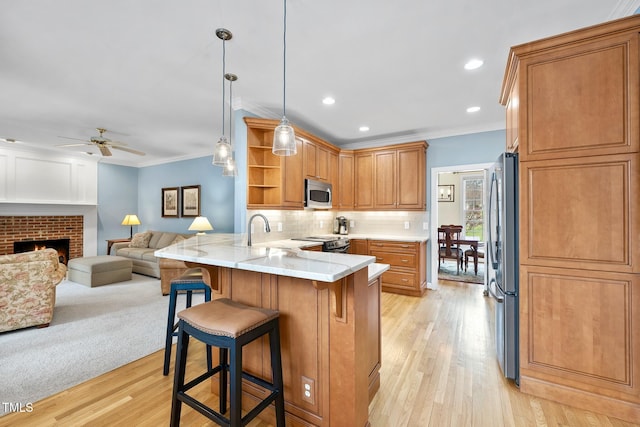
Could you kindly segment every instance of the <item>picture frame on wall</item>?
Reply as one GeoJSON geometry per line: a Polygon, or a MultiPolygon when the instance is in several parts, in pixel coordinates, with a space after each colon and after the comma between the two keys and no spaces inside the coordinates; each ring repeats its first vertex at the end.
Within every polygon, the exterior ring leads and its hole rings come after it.
{"type": "Polygon", "coordinates": [[[438,202],[454,202],[455,194],[455,186],[453,185],[438,185],[438,202]]]}
{"type": "Polygon", "coordinates": [[[179,215],[179,196],[178,187],[171,187],[169,188],[162,188],[162,217],[177,218],[179,215]]]}
{"type": "Polygon", "coordinates": [[[195,217],[200,216],[200,199],[201,197],[200,192],[201,188],[200,185],[194,185],[190,186],[185,186],[181,187],[182,195],[181,193],[182,207],[182,217],[195,217]]]}

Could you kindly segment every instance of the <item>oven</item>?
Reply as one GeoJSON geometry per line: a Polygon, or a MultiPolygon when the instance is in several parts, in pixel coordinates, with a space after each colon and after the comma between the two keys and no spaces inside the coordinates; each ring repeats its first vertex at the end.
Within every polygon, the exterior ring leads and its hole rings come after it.
{"type": "Polygon", "coordinates": [[[291,240],[309,241],[318,242],[322,243],[322,252],[343,253],[348,253],[350,246],[350,242],[348,238],[335,236],[330,236],[326,237],[322,236],[310,236],[308,237],[294,238],[291,240]]]}

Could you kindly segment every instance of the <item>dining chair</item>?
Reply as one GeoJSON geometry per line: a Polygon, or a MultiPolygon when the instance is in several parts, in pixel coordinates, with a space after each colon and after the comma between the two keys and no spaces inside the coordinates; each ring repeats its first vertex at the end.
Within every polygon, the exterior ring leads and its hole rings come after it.
{"type": "Polygon", "coordinates": [[[458,243],[459,242],[463,227],[460,225],[455,225],[442,225],[438,228],[439,238],[439,271],[441,266],[441,262],[447,259],[456,259],[456,274],[459,274],[461,268],[463,267],[464,255],[463,251],[458,243]]]}

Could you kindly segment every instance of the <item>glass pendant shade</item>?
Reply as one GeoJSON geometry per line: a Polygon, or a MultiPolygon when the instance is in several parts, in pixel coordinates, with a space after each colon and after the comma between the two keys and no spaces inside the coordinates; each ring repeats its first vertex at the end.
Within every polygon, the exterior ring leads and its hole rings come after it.
{"type": "Polygon", "coordinates": [[[230,155],[232,151],[231,146],[224,135],[223,135],[218,142],[215,147],[213,159],[212,164],[218,166],[225,166],[230,155]]]}
{"type": "Polygon", "coordinates": [[[229,176],[233,177],[238,176],[238,174],[235,160],[231,157],[227,160],[227,161],[223,169],[223,176],[229,176]]]}
{"type": "Polygon", "coordinates": [[[281,156],[289,156],[297,154],[297,149],[294,130],[285,117],[283,117],[279,125],[275,128],[272,151],[273,154],[281,156]]]}

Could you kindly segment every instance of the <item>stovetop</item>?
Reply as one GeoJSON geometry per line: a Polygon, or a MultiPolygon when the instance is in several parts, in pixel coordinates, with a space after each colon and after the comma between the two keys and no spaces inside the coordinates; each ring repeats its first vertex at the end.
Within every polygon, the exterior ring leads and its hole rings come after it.
{"type": "Polygon", "coordinates": [[[334,236],[310,236],[306,237],[292,238],[291,240],[307,241],[324,242],[328,242],[345,239],[348,239],[348,237],[344,235],[338,235],[334,236]]]}

